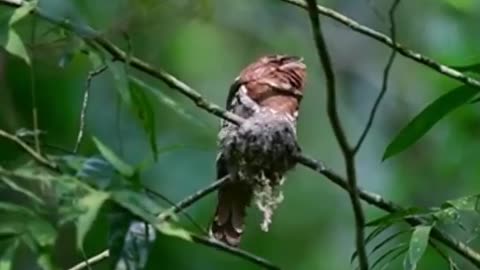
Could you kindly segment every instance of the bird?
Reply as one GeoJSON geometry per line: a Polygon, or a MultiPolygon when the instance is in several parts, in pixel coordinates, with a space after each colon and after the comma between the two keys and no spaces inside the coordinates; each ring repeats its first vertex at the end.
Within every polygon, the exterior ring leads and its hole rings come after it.
{"type": "Polygon", "coordinates": [[[239,246],[245,225],[246,208],[254,201],[258,208],[263,213],[262,230],[268,231],[273,212],[283,198],[280,188],[285,178],[285,174],[295,166],[295,155],[301,151],[297,142],[296,125],[306,79],[306,66],[301,57],[276,54],[261,57],[243,69],[230,87],[226,102],[226,110],[239,116],[245,120],[239,126],[223,119],[218,136],[219,151],[216,161],[217,179],[228,177],[228,181],[218,189],[217,205],[213,219],[210,226],[210,236],[219,241],[234,247],[239,246]]]}

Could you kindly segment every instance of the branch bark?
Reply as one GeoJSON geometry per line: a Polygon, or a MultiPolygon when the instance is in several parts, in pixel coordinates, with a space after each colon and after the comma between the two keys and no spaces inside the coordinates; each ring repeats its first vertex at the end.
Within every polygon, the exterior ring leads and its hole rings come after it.
{"type": "MultiPolygon", "coordinates": [[[[476,88],[480,88],[480,81],[466,75],[459,71],[408,48],[399,43],[393,41],[386,35],[370,28],[342,14],[321,5],[317,5],[317,12],[334,20],[348,27],[352,30],[361,34],[367,36],[392,48],[405,57],[410,59],[430,68],[435,71],[462,83],[476,88]]],[[[304,9],[309,9],[305,0],[279,0],[286,3],[291,4],[304,9]]]]}
{"type": "Polygon", "coordinates": [[[348,191],[355,219],[356,242],[356,248],[359,260],[359,268],[362,270],[369,270],[368,258],[364,241],[365,237],[364,229],[365,219],[357,188],[355,154],[350,147],[341,123],[338,113],[336,101],[336,93],[335,76],[326,43],[324,39],[319,17],[316,11],[316,0],[307,0],[309,16],[313,32],[313,36],[316,46],[318,55],[323,68],[326,81],[327,95],[327,110],[329,121],[337,141],[342,151],[346,169],[347,179],[349,186],[348,191]]]}

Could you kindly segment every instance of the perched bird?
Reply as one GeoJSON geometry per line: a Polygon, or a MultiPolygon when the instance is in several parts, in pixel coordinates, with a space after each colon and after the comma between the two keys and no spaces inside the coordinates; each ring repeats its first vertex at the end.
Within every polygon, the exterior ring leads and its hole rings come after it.
{"type": "Polygon", "coordinates": [[[267,231],[273,211],[282,200],[282,195],[279,188],[283,181],[285,173],[295,165],[294,154],[300,150],[296,141],[296,122],[299,106],[302,99],[306,73],[306,67],[301,58],[283,55],[263,56],[245,68],[235,80],[230,89],[226,104],[227,110],[240,116],[246,120],[239,126],[235,125],[226,121],[222,121],[219,137],[219,154],[217,158],[217,180],[227,176],[231,179],[218,190],[218,202],[214,218],[210,227],[211,236],[231,246],[237,246],[240,242],[244,227],[244,220],[247,208],[253,200],[263,213],[262,229],[267,231]]]}

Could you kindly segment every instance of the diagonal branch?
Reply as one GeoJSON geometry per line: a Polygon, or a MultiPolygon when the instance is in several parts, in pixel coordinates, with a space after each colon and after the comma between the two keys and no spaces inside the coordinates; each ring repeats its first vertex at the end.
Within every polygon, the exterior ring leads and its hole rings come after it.
{"type": "MultiPolygon", "coordinates": [[[[383,73],[382,85],[379,94],[376,99],[370,113],[366,126],[353,150],[355,154],[358,152],[368,133],[373,123],[376,114],[380,104],[387,90],[390,71],[392,67],[397,51],[393,48],[389,57],[383,73]]],[[[395,17],[394,19],[396,9],[400,3],[400,0],[395,0],[391,7],[389,11],[390,29],[390,34],[394,44],[395,43],[396,37],[396,30],[395,17]]]]}
{"type": "Polygon", "coordinates": [[[336,94],[335,77],[327,46],[323,36],[320,20],[316,10],[316,0],[307,0],[309,17],[312,27],[314,40],[317,48],[317,52],[325,74],[327,91],[327,109],[328,117],[338,143],[342,151],[346,168],[347,176],[347,180],[349,185],[348,192],[355,218],[356,244],[356,248],[359,260],[359,268],[362,270],[369,270],[368,259],[365,243],[365,234],[364,229],[365,219],[357,188],[357,184],[355,162],[355,155],[350,148],[339,118],[336,102],[336,94]]]}
{"type": "Polygon", "coordinates": [[[3,130],[0,129],[0,137],[2,137],[6,139],[11,141],[16,144],[32,157],[35,161],[44,166],[52,170],[56,171],[58,170],[58,166],[54,163],[50,161],[39,153],[37,152],[31,147],[26,143],[23,141],[18,137],[12,134],[8,133],[3,130]]]}
{"type": "Polygon", "coordinates": [[[171,218],[173,214],[177,214],[181,212],[199,200],[218,189],[223,185],[230,179],[228,175],[222,178],[215,181],[205,188],[199,190],[193,194],[184,199],[170,208],[164,211],[158,215],[158,219],[162,222],[171,218]]]}
{"type": "MultiPolygon", "coordinates": [[[[470,86],[480,88],[480,81],[468,76],[453,68],[438,62],[426,56],[412,50],[399,43],[395,43],[391,38],[384,34],[368,27],[342,14],[321,5],[317,5],[317,12],[334,20],[348,27],[352,30],[374,39],[396,50],[400,54],[430,68],[439,73],[470,86]]],[[[279,0],[305,9],[309,9],[305,0],[279,0]]]]}

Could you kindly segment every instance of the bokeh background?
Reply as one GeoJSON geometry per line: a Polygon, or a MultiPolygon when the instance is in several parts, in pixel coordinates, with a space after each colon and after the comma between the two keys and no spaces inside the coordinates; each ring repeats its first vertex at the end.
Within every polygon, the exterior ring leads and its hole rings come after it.
{"type": "MultiPolygon", "coordinates": [[[[343,174],[342,158],[325,114],[325,90],[323,74],[316,54],[306,11],[277,0],[169,0],[153,1],[41,0],[40,4],[51,12],[72,20],[86,22],[123,48],[128,48],[123,33],[128,33],[134,54],[158,67],[162,67],[199,91],[210,100],[223,106],[230,84],[242,68],[263,54],[282,53],[303,56],[308,67],[308,82],[298,125],[299,142],[306,153],[324,161],[331,168],[343,174]]],[[[405,206],[437,206],[446,200],[477,193],[480,188],[478,158],[480,129],[478,104],[465,106],[450,115],[409,150],[384,162],[380,161],[386,145],[409,120],[434,99],[459,84],[399,55],[392,69],[388,92],[369,135],[358,157],[359,185],[405,206]]],[[[350,257],[354,249],[354,221],[347,193],[317,174],[299,166],[289,174],[284,189],[285,200],[275,214],[271,231],[266,234],[259,229],[260,216],[255,208],[250,209],[242,248],[264,257],[286,269],[351,269],[350,257]]],[[[141,178],[146,185],[177,201],[212,182],[215,174],[216,136],[220,120],[195,107],[186,99],[160,82],[131,71],[173,99],[175,105],[169,106],[152,99],[156,111],[157,141],[161,148],[169,148],[141,178]]],[[[457,65],[470,64],[480,59],[480,2],[473,0],[435,0],[411,1],[403,0],[397,12],[398,41],[405,45],[446,64],[457,65]]],[[[87,57],[79,53],[64,67],[59,64],[68,42],[39,39],[33,44],[28,42],[34,61],[34,77],[40,129],[45,131],[43,142],[69,149],[74,147],[86,77],[91,68],[87,57]]],[[[365,124],[370,109],[381,85],[381,76],[390,51],[386,46],[359,34],[327,18],[321,17],[337,77],[340,113],[350,141],[356,140],[365,124]]],[[[93,80],[87,116],[86,139],[80,150],[86,156],[96,153],[90,137],[97,136],[132,164],[139,164],[151,153],[142,129],[119,100],[111,74],[106,72],[93,80]]],[[[31,71],[22,61],[0,51],[0,128],[10,131],[32,127],[31,71]]],[[[258,267],[230,255],[180,240],[160,235],[155,243],[148,269],[254,269],[258,267]]],[[[321,3],[386,34],[389,30],[387,12],[391,1],[369,0],[328,0],[321,3]]],[[[76,250],[73,229],[66,227],[58,239],[56,259],[64,270],[82,259],[76,250]]],[[[89,257],[106,248],[106,222],[101,216],[88,236],[85,251],[89,257]]],[[[212,195],[187,210],[197,222],[207,227],[212,215],[216,198],[212,195]]],[[[2,140],[0,144],[0,161],[5,166],[18,164],[24,160],[17,148],[2,140]]],[[[447,269],[445,262],[430,248],[420,265],[419,269],[447,269]]],[[[34,269],[34,258],[26,251],[21,254],[18,269],[34,269]]],[[[28,41],[30,24],[28,19],[18,27],[24,39],[28,41]]],[[[378,217],[383,213],[365,204],[368,220],[378,217]]],[[[471,265],[454,256],[461,269],[474,269],[471,265]]],[[[401,269],[401,259],[389,268],[401,269]]],[[[474,248],[480,248],[479,240],[470,242],[474,248]]],[[[190,223],[181,219],[185,227],[194,230],[190,223]]],[[[40,23],[38,33],[49,28],[40,23]]],[[[100,264],[93,269],[102,269],[106,264],[100,264]]]]}

